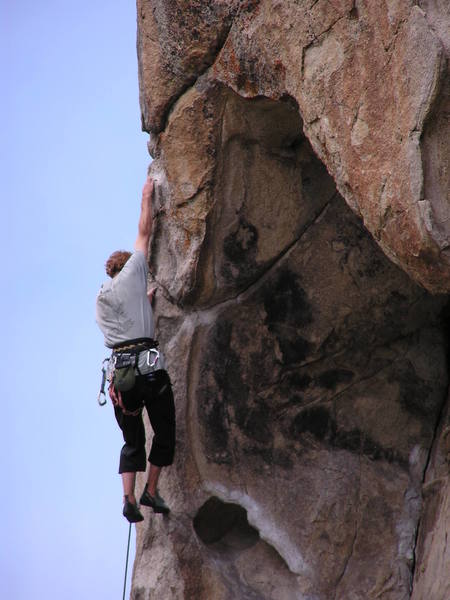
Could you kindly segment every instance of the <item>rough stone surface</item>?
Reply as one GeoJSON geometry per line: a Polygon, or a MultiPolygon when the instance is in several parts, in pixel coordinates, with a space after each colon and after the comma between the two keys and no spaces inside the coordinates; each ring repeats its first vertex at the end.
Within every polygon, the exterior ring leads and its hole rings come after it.
{"type": "Polygon", "coordinates": [[[450,440],[447,362],[447,296],[428,293],[448,291],[450,285],[448,255],[449,103],[448,71],[450,8],[444,0],[371,2],[339,0],[182,1],[138,0],[138,46],[143,124],[151,134],[152,172],[158,182],[149,265],[161,291],[157,301],[158,335],[167,355],[177,400],[178,450],[175,465],[162,476],[161,491],[174,509],[168,519],[153,514],[139,526],[131,598],[321,600],[442,600],[450,594],[450,554],[446,543],[450,520],[449,483],[450,440]]]}
{"type": "Polygon", "coordinates": [[[434,600],[450,597],[450,547],[448,541],[450,536],[450,412],[448,402],[447,407],[442,415],[437,433],[437,439],[426,475],[423,491],[425,501],[420,523],[416,557],[417,565],[415,572],[412,600],[421,600],[427,598],[434,600]]]}
{"type": "Polygon", "coordinates": [[[450,96],[449,91],[450,19],[448,3],[444,0],[425,0],[418,4],[409,0],[392,0],[380,3],[349,0],[263,0],[202,2],[138,0],[138,52],[140,60],[141,101],[144,127],[155,134],[162,130],[176,99],[203,74],[210,83],[220,81],[244,97],[293,98],[304,121],[304,129],[315,151],[327,167],[345,200],[363,219],[366,226],[390,258],[431,291],[447,292],[450,288],[449,213],[450,96]]]}

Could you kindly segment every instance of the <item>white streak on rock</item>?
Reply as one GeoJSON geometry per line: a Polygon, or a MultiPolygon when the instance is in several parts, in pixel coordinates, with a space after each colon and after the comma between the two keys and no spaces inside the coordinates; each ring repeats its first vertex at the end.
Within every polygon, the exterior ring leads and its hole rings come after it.
{"type": "Polygon", "coordinates": [[[274,547],[286,563],[290,571],[298,575],[305,575],[309,570],[298,550],[295,544],[290,541],[288,533],[279,529],[271,520],[270,515],[266,514],[263,507],[257,503],[249,496],[240,490],[230,490],[221,484],[216,482],[205,482],[206,490],[215,495],[223,501],[237,504],[246,509],[249,523],[258,530],[261,538],[269,544],[274,547]]]}

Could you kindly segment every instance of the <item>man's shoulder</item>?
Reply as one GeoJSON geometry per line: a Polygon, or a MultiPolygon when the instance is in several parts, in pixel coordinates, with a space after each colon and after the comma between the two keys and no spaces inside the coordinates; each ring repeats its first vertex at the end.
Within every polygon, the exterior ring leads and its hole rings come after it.
{"type": "Polygon", "coordinates": [[[145,255],[141,250],[135,250],[128,260],[125,264],[122,270],[117,277],[121,275],[125,276],[133,272],[140,271],[146,273],[147,269],[148,269],[147,262],[145,255]]]}
{"type": "Polygon", "coordinates": [[[141,250],[135,249],[131,256],[129,260],[133,260],[135,262],[141,263],[147,266],[147,262],[146,257],[143,251],[141,250]]]}
{"type": "Polygon", "coordinates": [[[130,257],[120,272],[112,279],[111,286],[112,291],[120,294],[128,289],[135,289],[136,286],[146,288],[147,282],[148,268],[146,258],[143,252],[134,252],[130,257]]]}

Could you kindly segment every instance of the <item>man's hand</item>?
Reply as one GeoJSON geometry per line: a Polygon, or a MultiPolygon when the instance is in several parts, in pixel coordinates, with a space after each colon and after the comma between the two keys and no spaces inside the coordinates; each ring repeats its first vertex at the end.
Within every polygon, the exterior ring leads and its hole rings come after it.
{"type": "Polygon", "coordinates": [[[154,287],[147,291],[147,296],[149,301],[151,305],[153,305],[154,297],[158,288],[154,287]]]}
{"type": "Polygon", "coordinates": [[[122,409],[124,408],[123,404],[120,390],[116,390],[114,384],[111,384],[108,389],[109,395],[111,400],[114,407],[119,405],[122,409]]]}
{"type": "Polygon", "coordinates": [[[152,200],[154,189],[154,183],[151,177],[148,176],[142,191],[141,212],[138,227],[138,234],[135,245],[135,249],[143,252],[147,257],[148,246],[152,228],[152,200]]]}

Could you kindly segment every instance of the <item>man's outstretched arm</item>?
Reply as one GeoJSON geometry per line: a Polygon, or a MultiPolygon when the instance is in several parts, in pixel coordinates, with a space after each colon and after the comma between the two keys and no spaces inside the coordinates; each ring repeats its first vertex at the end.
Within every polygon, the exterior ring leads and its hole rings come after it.
{"type": "Polygon", "coordinates": [[[153,181],[149,176],[144,185],[142,193],[141,212],[138,227],[138,235],[135,244],[135,250],[140,250],[147,256],[149,241],[152,229],[152,199],[154,187],[153,181]]]}

